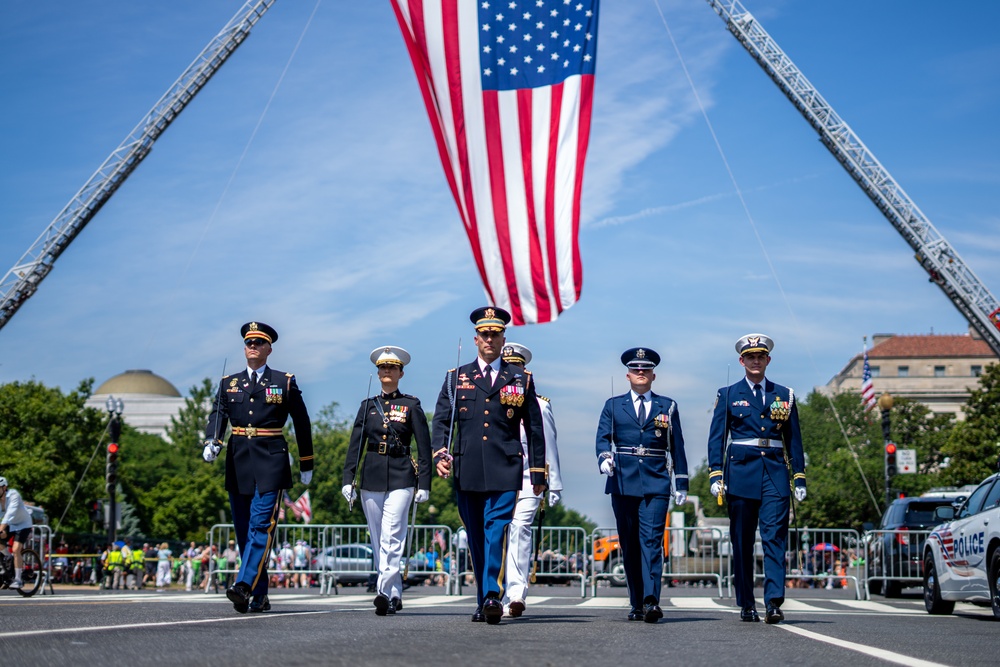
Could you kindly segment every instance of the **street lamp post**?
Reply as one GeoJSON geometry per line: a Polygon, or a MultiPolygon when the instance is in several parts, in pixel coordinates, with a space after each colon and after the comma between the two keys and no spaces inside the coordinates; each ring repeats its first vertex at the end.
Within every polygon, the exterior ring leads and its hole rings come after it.
{"type": "Polygon", "coordinates": [[[117,520],[116,493],[118,456],[119,452],[119,442],[121,431],[121,422],[120,418],[123,411],[124,404],[121,398],[116,399],[110,394],[105,404],[110,417],[109,430],[110,440],[107,451],[106,476],[106,486],[109,496],[109,518],[107,527],[109,544],[113,544],[116,540],[117,520]]]}
{"type": "Polygon", "coordinates": [[[891,421],[890,412],[893,406],[894,401],[892,396],[887,391],[879,397],[877,402],[881,411],[882,419],[881,423],[884,443],[885,467],[884,478],[886,505],[887,508],[891,502],[891,492],[890,488],[891,478],[895,471],[895,444],[892,443],[890,432],[891,421]]]}

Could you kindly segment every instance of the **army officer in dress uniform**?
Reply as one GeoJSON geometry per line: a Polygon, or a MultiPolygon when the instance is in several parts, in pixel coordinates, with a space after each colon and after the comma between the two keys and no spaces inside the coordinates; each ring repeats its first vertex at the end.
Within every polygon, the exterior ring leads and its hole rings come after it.
{"type": "Polygon", "coordinates": [[[784,598],[785,556],[789,519],[790,475],[796,499],[801,502],[806,496],[805,464],[797,411],[792,390],[766,379],[765,373],[774,343],[768,336],[756,333],[742,336],[735,344],[746,378],[719,390],[709,435],[708,454],[712,495],[718,496],[727,492],[737,605],[741,607],[741,622],[759,622],[754,593],[754,545],[758,522],[764,555],[766,623],[778,623],[785,618],[780,608],[784,598]]]}
{"type": "Polygon", "coordinates": [[[238,613],[269,611],[267,566],[283,490],[291,488],[292,482],[288,445],[281,430],[291,415],[297,440],[301,481],[306,485],[310,484],[314,464],[310,420],[294,375],[271,369],[266,363],[279,334],[271,327],[261,322],[250,322],[242,326],[247,370],[222,378],[206,429],[203,458],[213,462],[220,452],[227,425],[233,426],[226,450],[226,488],[229,494],[233,521],[242,561],[235,583],[225,592],[238,613]]]}
{"type": "Polygon", "coordinates": [[[344,466],[342,493],[350,504],[356,499],[355,480],[359,467],[362,505],[368,524],[378,577],[374,604],[377,615],[395,614],[402,606],[403,581],[400,572],[400,565],[406,543],[408,526],[407,519],[412,500],[420,504],[428,500],[431,481],[431,457],[429,428],[419,398],[398,392],[398,384],[411,357],[403,348],[385,345],[371,352],[370,358],[377,368],[381,387],[380,395],[363,400],[356,418],[344,466]],[[417,461],[413,461],[410,443],[415,440],[417,461]]]}
{"type": "MultiPolygon", "coordinates": [[[[523,463],[522,487],[519,492],[511,525],[508,530],[508,542],[505,569],[505,590],[503,600],[505,613],[514,618],[520,617],[525,610],[532,556],[532,524],[544,498],[534,493],[527,456],[527,437],[522,427],[521,436],[523,463]]],[[[537,399],[542,417],[545,447],[547,499],[550,506],[556,506],[561,500],[562,484],[556,438],[556,427],[550,400],[538,394],[537,399]]],[[[510,342],[505,345],[502,351],[502,359],[510,365],[523,370],[533,357],[530,349],[521,344],[510,342]]]]}
{"type": "Polygon", "coordinates": [[[526,435],[530,477],[534,495],[540,495],[545,489],[545,442],[540,411],[531,374],[502,361],[501,354],[505,341],[504,331],[511,318],[504,309],[483,306],[469,316],[475,326],[478,355],[475,361],[448,372],[434,411],[432,445],[437,473],[443,477],[453,476],[459,514],[467,531],[469,549],[477,582],[477,608],[471,620],[475,622],[499,623],[503,614],[501,599],[506,531],[512,519],[518,492],[522,485],[522,424],[526,435]],[[453,426],[458,427],[453,441],[450,436],[453,426]]]}
{"type": "Polygon", "coordinates": [[[630,392],[607,400],[600,418],[596,441],[599,469],[607,478],[605,493],[610,494],[622,551],[631,606],[628,619],[656,623],[663,615],[659,603],[663,565],[663,546],[667,512],[672,493],[677,504],[686,502],[688,486],[688,471],[680,419],[676,403],[673,399],[653,393],[651,388],[660,356],[649,348],[632,348],[622,354],[621,361],[628,369],[626,376],[631,386],[630,392]]]}

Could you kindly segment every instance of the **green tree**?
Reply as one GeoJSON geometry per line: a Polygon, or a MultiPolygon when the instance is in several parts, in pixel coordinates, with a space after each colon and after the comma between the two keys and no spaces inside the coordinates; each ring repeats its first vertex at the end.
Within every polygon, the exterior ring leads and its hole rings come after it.
{"type": "Polygon", "coordinates": [[[941,477],[945,483],[955,485],[976,484],[989,475],[996,471],[1000,457],[1000,364],[994,364],[988,367],[980,379],[979,387],[971,392],[965,412],[966,420],[955,427],[941,453],[949,458],[948,466],[943,469],[941,477]]]}
{"type": "Polygon", "coordinates": [[[102,443],[107,443],[107,417],[99,411],[83,407],[92,392],[93,380],[88,378],[73,391],[65,395],[57,388],[49,388],[36,381],[16,382],[0,385],[0,471],[21,494],[25,501],[45,508],[54,526],[65,512],[61,530],[88,531],[91,527],[87,509],[89,501],[104,497],[104,459],[102,443]]]}

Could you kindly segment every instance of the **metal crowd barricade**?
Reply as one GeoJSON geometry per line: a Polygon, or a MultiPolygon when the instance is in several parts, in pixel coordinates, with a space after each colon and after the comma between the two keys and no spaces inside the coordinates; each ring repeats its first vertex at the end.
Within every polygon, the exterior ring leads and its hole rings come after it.
{"type": "Polygon", "coordinates": [[[723,597],[723,581],[729,576],[731,547],[727,535],[718,527],[667,527],[665,537],[666,550],[663,567],[663,577],[669,581],[702,582],[714,581],[718,590],[719,597],[723,597]]]}
{"type": "Polygon", "coordinates": [[[43,595],[48,594],[54,594],[52,583],[52,546],[53,534],[50,526],[44,524],[32,525],[32,527],[28,542],[25,546],[32,549],[38,553],[40,560],[41,570],[38,574],[43,577],[41,590],[43,595]]]}
{"type": "MultiPolygon", "coordinates": [[[[578,527],[543,527],[539,544],[537,527],[532,528],[533,545],[539,545],[538,550],[537,567],[534,571],[534,584],[571,583],[575,578],[580,581],[580,597],[586,597],[586,585],[587,577],[586,570],[588,538],[585,529],[578,527]]],[[[535,566],[535,551],[533,547],[531,568],[535,566]]]]}
{"type": "MultiPolygon", "coordinates": [[[[305,574],[308,580],[317,579],[323,592],[324,569],[316,564],[320,554],[324,553],[328,546],[328,525],[316,524],[278,524],[275,528],[273,543],[273,553],[280,553],[286,543],[293,549],[299,540],[304,541],[309,551],[309,556],[305,570],[294,569],[294,556],[291,563],[283,564],[281,570],[276,570],[269,562],[269,574],[290,577],[305,574]]],[[[220,558],[230,540],[236,541],[234,526],[230,524],[216,524],[210,529],[208,537],[209,548],[215,547],[214,557],[220,558]]],[[[211,576],[206,582],[205,593],[219,589],[218,580],[234,580],[239,570],[221,566],[221,559],[220,566],[212,570],[215,580],[211,576]]]]}
{"type": "Polygon", "coordinates": [[[452,591],[452,561],[456,559],[457,549],[453,548],[451,529],[445,525],[416,525],[410,527],[409,546],[409,554],[404,554],[404,559],[401,563],[401,570],[406,570],[406,556],[410,557],[406,583],[412,586],[444,586],[447,592],[452,591]]]}
{"type": "MultiPolygon", "coordinates": [[[[853,584],[856,599],[861,600],[861,587],[865,574],[863,564],[864,550],[861,538],[857,530],[837,528],[789,528],[785,555],[786,567],[785,584],[793,588],[846,588],[853,584]]],[[[763,559],[763,549],[758,535],[754,548],[754,568],[755,582],[759,583],[764,578],[763,559]]]]}
{"type": "Polygon", "coordinates": [[[619,547],[617,527],[597,527],[591,534],[588,543],[587,561],[589,577],[591,584],[591,595],[596,598],[599,579],[605,581],[611,586],[626,586],[624,570],[624,564],[619,547]]]}
{"type": "Polygon", "coordinates": [[[864,553],[865,569],[865,599],[871,599],[871,592],[882,593],[887,597],[899,597],[903,587],[921,585],[923,581],[923,552],[926,541],[932,530],[909,530],[904,528],[893,530],[873,530],[865,533],[863,541],[866,547],[864,553]]]}

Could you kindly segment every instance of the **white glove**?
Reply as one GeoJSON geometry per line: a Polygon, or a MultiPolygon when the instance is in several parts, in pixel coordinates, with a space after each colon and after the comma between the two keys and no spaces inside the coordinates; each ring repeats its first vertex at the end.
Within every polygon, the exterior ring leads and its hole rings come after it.
{"type": "Polygon", "coordinates": [[[687,493],[683,491],[676,491],[674,497],[675,505],[681,505],[685,503],[687,499],[687,493]]]}
{"type": "Polygon", "coordinates": [[[212,441],[206,441],[203,452],[203,459],[207,462],[213,462],[217,457],[221,450],[221,446],[217,445],[212,441]]]}
{"type": "Polygon", "coordinates": [[[605,475],[609,477],[613,477],[614,473],[614,463],[612,459],[606,457],[601,461],[600,466],[600,472],[605,475]]]}
{"type": "Polygon", "coordinates": [[[807,494],[805,487],[795,487],[794,491],[794,495],[797,502],[802,502],[806,498],[807,494]]]}
{"type": "Polygon", "coordinates": [[[302,484],[308,486],[310,483],[313,476],[313,470],[307,471],[300,471],[300,480],[302,484]]]}
{"type": "Polygon", "coordinates": [[[725,487],[722,481],[716,481],[711,484],[710,489],[711,495],[717,497],[725,492],[725,487]]]}
{"type": "Polygon", "coordinates": [[[418,489],[415,494],[414,499],[414,503],[423,503],[429,501],[429,490],[423,489],[418,489]]]}
{"type": "Polygon", "coordinates": [[[548,503],[550,507],[554,507],[558,505],[561,500],[561,491],[551,490],[550,489],[548,497],[548,503]]]}
{"type": "Polygon", "coordinates": [[[348,503],[352,503],[357,499],[357,495],[351,484],[342,486],[342,495],[344,496],[348,503]]]}

